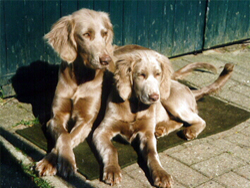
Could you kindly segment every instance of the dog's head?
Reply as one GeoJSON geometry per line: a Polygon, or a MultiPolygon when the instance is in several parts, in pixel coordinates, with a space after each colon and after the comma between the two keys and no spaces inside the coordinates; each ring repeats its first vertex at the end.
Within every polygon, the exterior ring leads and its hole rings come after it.
{"type": "Polygon", "coordinates": [[[124,54],[119,56],[116,65],[116,70],[115,74],[116,86],[118,91],[120,95],[123,100],[127,100],[131,95],[133,91],[136,96],[142,103],[147,104],[152,104],[156,102],[160,99],[167,99],[170,93],[170,85],[172,70],[171,65],[168,58],[152,50],[136,50],[131,53],[124,54]]]}
{"type": "Polygon", "coordinates": [[[70,15],[63,17],[54,24],[50,32],[46,34],[44,38],[48,40],[48,42],[64,61],[71,63],[79,56],[83,58],[85,65],[91,68],[98,69],[106,67],[112,60],[113,50],[112,44],[113,40],[113,28],[109,18],[108,14],[104,12],[99,12],[87,9],[82,9],[77,11],[70,15]]]}

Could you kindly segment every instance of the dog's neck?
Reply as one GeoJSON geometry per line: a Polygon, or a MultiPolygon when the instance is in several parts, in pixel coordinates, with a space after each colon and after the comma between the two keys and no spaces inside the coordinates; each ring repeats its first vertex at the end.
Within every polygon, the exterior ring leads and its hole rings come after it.
{"type": "Polygon", "coordinates": [[[86,82],[90,81],[96,78],[99,74],[104,72],[104,70],[100,69],[96,70],[92,68],[87,67],[84,63],[84,59],[82,57],[78,56],[76,60],[72,63],[70,64],[71,68],[72,78],[76,80],[77,85],[79,85],[86,82]]]}
{"type": "Polygon", "coordinates": [[[129,99],[128,99],[130,104],[131,112],[134,113],[135,113],[149,109],[151,106],[152,105],[148,105],[141,102],[135,94],[134,91],[129,99]]]}

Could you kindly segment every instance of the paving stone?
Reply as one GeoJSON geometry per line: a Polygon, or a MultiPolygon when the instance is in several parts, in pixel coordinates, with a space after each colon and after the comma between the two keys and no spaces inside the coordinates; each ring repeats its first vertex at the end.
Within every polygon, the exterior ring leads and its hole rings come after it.
{"type": "Polygon", "coordinates": [[[134,164],[132,165],[131,165],[123,169],[122,169],[126,174],[132,178],[137,180],[142,184],[145,186],[151,186],[150,183],[147,178],[144,172],[139,166],[138,164],[134,164]]]}
{"type": "Polygon", "coordinates": [[[246,163],[239,159],[234,157],[228,153],[224,153],[220,155],[212,158],[208,160],[192,165],[191,167],[206,175],[211,178],[218,176],[231,170],[245,164],[246,163]]]}
{"type": "Polygon", "coordinates": [[[225,188],[225,186],[219,184],[219,183],[213,181],[209,181],[195,188],[225,188]]]}
{"type": "Polygon", "coordinates": [[[208,178],[189,167],[178,161],[172,158],[165,155],[166,154],[161,153],[160,156],[160,158],[162,165],[166,171],[170,174],[182,184],[189,187],[194,187],[203,183],[204,182],[208,181],[208,178]]]}
{"type": "Polygon", "coordinates": [[[246,128],[240,131],[240,133],[245,135],[246,136],[250,137],[250,123],[246,128]]]}
{"type": "Polygon", "coordinates": [[[250,147],[250,137],[244,135],[244,134],[239,133],[235,133],[230,136],[223,138],[233,143],[244,146],[250,147]]]}
{"type": "Polygon", "coordinates": [[[215,180],[227,186],[227,187],[240,188],[249,188],[250,184],[250,181],[240,176],[233,172],[228,172],[230,173],[223,174],[222,176],[215,178],[215,180]]]}
{"type": "Polygon", "coordinates": [[[249,147],[241,146],[241,147],[226,140],[222,139],[218,140],[216,140],[213,142],[210,143],[219,148],[220,148],[221,151],[226,152],[236,157],[238,157],[247,162],[250,162],[250,151],[249,147]]]}
{"type": "MultiPolygon", "coordinates": [[[[149,188],[153,186],[150,185],[142,184],[138,179],[134,178],[132,178],[126,174],[127,173],[122,172],[122,182],[118,185],[113,186],[112,188],[127,188],[142,187],[149,188]]],[[[111,186],[106,184],[105,183],[98,180],[95,180],[91,181],[91,183],[94,187],[101,188],[111,188],[111,186]]]]}
{"type": "Polygon", "coordinates": [[[237,104],[237,106],[244,107],[242,108],[248,111],[250,111],[249,107],[250,105],[250,98],[247,96],[241,94],[241,93],[229,90],[224,90],[222,89],[219,94],[220,97],[228,101],[233,104],[237,104]]]}
{"type": "Polygon", "coordinates": [[[183,145],[179,145],[172,148],[168,149],[162,153],[167,154],[169,154],[167,155],[172,154],[178,152],[186,148],[186,147],[183,146],[183,145]]]}
{"type": "Polygon", "coordinates": [[[189,165],[197,163],[208,159],[214,156],[218,155],[222,153],[221,149],[207,143],[203,143],[205,144],[194,145],[196,146],[189,147],[180,151],[176,153],[171,154],[169,155],[189,165]]]}
{"type": "Polygon", "coordinates": [[[242,176],[243,177],[248,179],[249,181],[250,179],[250,165],[245,165],[247,166],[244,166],[240,168],[234,170],[234,172],[242,176]]]}

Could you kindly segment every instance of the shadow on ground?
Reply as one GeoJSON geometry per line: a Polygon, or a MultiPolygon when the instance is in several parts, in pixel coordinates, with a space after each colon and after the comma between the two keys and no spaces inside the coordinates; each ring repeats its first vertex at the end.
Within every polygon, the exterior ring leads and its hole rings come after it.
{"type": "Polygon", "coordinates": [[[45,123],[50,119],[51,106],[54,94],[58,79],[58,75],[59,65],[52,65],[47,62],[41,61],[35,61],[28,66],[24,66],[19,68],[16,73],[11,79],[13,87],[16,93],[16,97],[20,102],[31,103],[34,116],[38,118],[41,124],[45,123]]]}

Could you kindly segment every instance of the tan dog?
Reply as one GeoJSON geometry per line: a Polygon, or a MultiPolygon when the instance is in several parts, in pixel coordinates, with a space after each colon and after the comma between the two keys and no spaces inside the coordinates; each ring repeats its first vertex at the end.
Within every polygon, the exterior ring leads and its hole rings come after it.
{"type": "Polygon", "coordinates": [[[112,70],[114,66],[111,58],[113,53],[112,40],[113,42],[113,29],[108,14],[86,9],[82,9],[68,16],[62,17],[58,22],[53,25],[52,29],[45,37],[54,50],[58,53],[63,60],[59,72],[59,80],[56,89],[52,107],[52,116],[50,120],[47,124],[47,129],[49,133],[54,140],[55,146],[50,153],[37,163],[36,167],[40,175],[55,175],[57,172],[63,176],[67,176],[75,173],[77,169],[73,149],[88,136],[96,119],[100,109],[102,100],[102,94],[103,80],[108,81],[107,76],[107,69],[112,70]],[[74,127],[69,127],[69,120],[74,121],[74,127]]]}
{"type": "Polygon", "coordinates": [[[130,142],[133,142],[138,137],[140,141],[140,148],[150,171],[155,185],[161,187],[170,187],[172,182],[172,178],[161,166],[156,148],[156,139],[154,135],[156,124],[168,124],[170,120],[168,114],[161,104],[160,97],[168,99],[170,90],[171,75],[172,71],[169,60],[164,56],[154,51],[139,47],[135,46],[125,46],[117,49],[115,55],[117,59],[116,64],[115,81],[116,83],[108,101],[107,108],[104,119],[95,131],[93,136],[93,140],[104,164],[103,179],[106,183],[113,185],[119,183],[121,180],[121,170],[118,163],[118,154],[111,141],[113,137],[119,134],[121,135],[130,142]]]}
{"type": "Polygon", "coordinates": [[[196,98],[206,95],[217,90],[224,85],[231,75],[233,67],[231,64],[227,64],[220,76],[214,83],[207,87],[193,92],[187,87],[170,78],[177,79],[196,68],[207,68],[214,71],[215,67],[206,63],[196,63],[190,64],[177,71],[172,75],[172,69],[169,60],[164,56],[152,50],[135,45],[129,45],[116,48],[115,53],[116,60],[115,85],[109,98],[105,116],[101,124],[94,132],[93,139],[104,165],[103,172],[103,180],[107,183],[112,185],[120,183],[121,179],[121,170],[118,163],[118,156],[117,151],[110,140],[117,135],[120,135],[131,143],[137,138],[139,138],[140,148],[150,171],[155,186],[162,187],[171,187],[172,181],[171,177],[162,167],[160,163],[156,148],[156,140],[154,134],[158,137],[166,135],[179,128],[183,125],[182,121],[190,123],[190,127],[184,130],[184,134],[187,139],[194,139],[205,127],[205,121],[198,116],[196,98]],[[168,113],[171,112],[171,119],[168,113]],[[174,119],[181,121],[179,122],[175,121],[174,119]]]}

